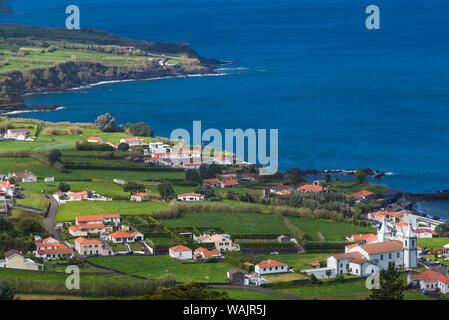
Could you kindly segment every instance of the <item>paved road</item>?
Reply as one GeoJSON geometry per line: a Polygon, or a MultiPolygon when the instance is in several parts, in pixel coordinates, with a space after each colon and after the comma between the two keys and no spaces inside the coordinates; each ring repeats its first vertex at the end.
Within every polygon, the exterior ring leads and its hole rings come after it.
{"type": "Polygon", "coordinates": [[[59,207],[59,205],[57,201],[52,197],[50,197],[50,205],[47,216],[44,219],[44,223],[45,227],[50,234],[56,239],[60,241],[62,241],[62,240],[59,233],[55,228],[55,220],[59,207]]]}

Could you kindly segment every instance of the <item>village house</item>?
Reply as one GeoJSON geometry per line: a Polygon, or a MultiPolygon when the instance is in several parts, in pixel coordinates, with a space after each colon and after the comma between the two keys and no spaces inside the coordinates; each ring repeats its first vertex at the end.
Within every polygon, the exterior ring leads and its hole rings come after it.
{"type": "Polygon", "coordinates": [[[12,185],[9,181],[5,180],[0,182],[0,191],[6,196],[10,197],[14,196],[15,190],[14,185],[12,185]]]}
{"type": "Polygon", "coordinates": [[[298,191],[307,192],[320,192],[327,191],[327,188],[325,188],[319,185],[315,184],[306,184],[297,188],[298,191]]]}
{"type": "Polygon", "coordinates": [[[418,238],[431,238],[434,236],[436,236],[436,232],[433,230],[426,228],[419,228],[415,230],[414,231],[418,238]]]}
{"type": "Polygon", "coordinates": [[[270,194],[275,194],[284,195],[288,192],[291,193],[294,189],[293,187],[284,185],[280,185],[278,186],[271,186],[269,190],[270,194]]]}
{"type": "Polygon", "coordinates": [[[125,143],[129,145],[130,147],[135,146],[141,146],[145,144],[143,139],[137,138],[139,137],[135,137],[133,138],[122,138],[120,141],[120,143],[125,143]]]}
{"type": "Polygon", "coordinates": [[[8,129],[4,137],[8,139],[24,140],[28,137],[29,133],[29,130],[26,128],[15,128],[13,129],[8,129]]]}
{"type": "Polygon", "coordinates": [[[202,183],[206,185],[208,185],[213,188],[222,187],[222,182],[220,180],[216,179],[204,179],[202,183]]]}
{"type": "Polygon", "coordinates": [[[43,264],[37,263],[30,259],[24,257],[22,253],[16,250],[10,250],[5,253],[5,259],[0,261],[0,268],[18,269],[25,270],[29,270],[42,271],[44,268],[43,264]]]}
{"type": "Polygon", "coordinates": [[[240,246],[237,244],[233,243],[229,235],[223,234],[216,234],[212,235],[204,235],[199,237],[195,236],[194,237],[194,241],[198,242],[199,243],[213,243],[215,244],[215,248],[221,252],[232,251],[236,251],[240,250],[240,246]]]}
{"type": "Polygon", "coordinates": [[[183,168],[187,170],[194,169],[199,169],[201,167],[201,163],[184,163],[182,166],[183,168]]]}
{"type": "Polygon", "coordinates": [[[262,261],[255,266],[255,272],[260,275],[273,274],[281,273],[285,273],[289,272],[288,267],[286,264],[270,259],[262,261]]]}
{"type": "Polygon", "coordinates": [[[45,239],[40,243],[36,243],[36,250],[34,251],[34,255],[39,258],[50,260],[59,259],[69,259],[73,258],[74,254],[73,249],[69,248],[55,239],[51,237],[45,239]]]}
{"type": "Polygon", "coordinates": [[[78,192],[70,192],[68,193],[69,201],[80,201],[87,200],[92,197],[92,192],[91,192],[87,190],[86,191],[78,192]]]}
{"type": "Polygon", "coordinates": [[[141,232],[135,231],[131,233],[121,230],[118,231],[114,232],[107,235],[106,238],[107,240],[111,241],[115,244],[122,243],[130,243],[142,241],[144,240],[144,236],[141,232]]]}
{"type": "Polygon", "coordinates": [[[144,151],[144,155],[147,156],[157,154],[157,153],[162,154],[166,154],[172,151],[169,145],[162,142],[151,142],[149,145],[149,149],[145,149],[144,151]]]}
{"type": "Polygon", "coordinates": [[[193,257],[196,259],[204,259],[217,258],[221,258],[221,254],[219,250],[209,250],[202,247],[195,249],[193,257]]]}
{"type": "Polygon", "coordinates": [[[75,249],[80,255],[85,256],[99,255],[100,256],[109,256],[113,255],[113,251],[111,247],[99,240],[95,239],[87,239],[83,237],[78,237],[75,241],[75,249]]]}
{"type": "Polygon", "coordinates": [[[175,259],[180,260],[186,260],[193,259],[192,249],[182,245],[179,245],[169,248],[169,256],[175,259]]]}
{"type": "Polygon", "coordinates": [[[107,226],[102,223],[97,224],[93,223],[89,223],[85,224],[75,225],[69,227],[68,229],[70,234],[74,237],[85,237],[89,235],[90,234],[104,234],[109,233],[113,231],[113,227],[111,226],[107,226]]]}
{"type": "Polygon", "coordinates": [[[204,201],[205,199],[204,195],[197,193],[189,193],[185,194],[181,194],[177,196],[178,201],[204,201]]]}
{"type": "Polygon", "coordinates": [[[132,195],[130,200],[132,201],[141,202],[149,201],[149,194],[147,193],[137,193],[132,195]]]}
{"type": "Polygon", "coordinates": [[[25,171],[21,172],[14,172],[12,176],[16,182],[35,182],[37,181],[37,177],[30,171],[25,171]]]}
{"type": "Polygon", "coordinates": [[[369,234],[362,234],[352,235],[352,236],[347,238],[347,241],[352,241],[359,242],[362,244],[370,243],[374,243],[377,242],[377,235],[371,233],[369,234]]]}
{"type": "Polygon", "coordinates": [[[119,225],[121,222],[121,218],[120,214],[104,214],[102,215],[98,215],[80,216],[76,216],[76,225],[91,224],[104,224],[119,225]]]}
{"type": "Polygon", "coordinates": [[[358,201],[366,200],[370,199],[374,199],[376,196],[376,194],[372,192],[365,190],[361,190],[361,191],[354,193],[351,196],[354,198],[358,201]]]}
{"type": "Polygon", "coordinates": [[[232,285],[238,286],[242,286],[248,283],[245,282],[245,273],[241,270],[237,268],[234,268],[227,272],[227,277],[229,281],[232,285]]]}
{"type": "Polygon", "coordinates": [[[87,140],[88,143],[92,143],[103,144],[103,139],[100,137],[89,137],[87,140]]]}
{"type": "Polygon", "coordinates": [[[419,286],[421,290],[426,291],[435,291],[439,290],[443,294],[449,293],[449,277],[433,270],[429,269],[425,271],[415,275],[411,275],[409,274],[407,279],[408,283],[417,286],[419,286]]]}

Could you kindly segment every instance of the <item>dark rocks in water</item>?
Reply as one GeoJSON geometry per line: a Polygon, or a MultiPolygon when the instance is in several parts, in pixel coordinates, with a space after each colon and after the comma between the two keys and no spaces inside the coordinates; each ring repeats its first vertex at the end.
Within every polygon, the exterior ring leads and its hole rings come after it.
{"type": "Polygon", "coordinates": [[[15,113],[28,112],[32,112],[37,111],[35,112],[44,111],[53,111],[58,109],[62,106],[53,104],[49,106],[43,105],[39,105],[28,107],[24,106],[24,105],[20,107],[16,106],[16,105],[8,107],[4,107],[0,108],[0,115],[2,115],[14,112],[15,113]]]}
{"type": "Polygon", "coordinates": [[[11,8],[7,0],[0,0],[0,14],[13,14],[14,12],[11,8]]]}

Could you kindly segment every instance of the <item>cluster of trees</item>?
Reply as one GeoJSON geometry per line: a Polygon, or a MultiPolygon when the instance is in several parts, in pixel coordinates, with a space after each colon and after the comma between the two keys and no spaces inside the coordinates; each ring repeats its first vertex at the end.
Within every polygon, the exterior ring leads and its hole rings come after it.
{"type": "Polygon", "coordinates": [[[161,184],[159,184],[157,188],[159,193],[160,193],[162,199],[167,200],[172,198],[175,194],[175,192],[172,185],[171,184],[163,183],[161,184]]]}
{"type": "Polygon", "coordinates": [[[100,130],[104,132],[125,132],[130,135],[134,136],[149,137],[153,137],[154,133],[152,129],[149,125],[144,122],[130,123],[125,124],[127,125],[122,125],[116,126],[116,118],[112,116],[108,113],[98,116],[95,122],[95,127],[100,130]]]}
{"type": "Polygon", "coordinates": [[[134,194],[147,191],[145,185],[136,183],[137,182],[127,182],[123,187],[124,192],[129,192],[131,195],[134,194]]]}
{"type": "Polygon", "coordinates": [[[202,183],[203,179],[208,179],[215,178],[217,174],[221,174],[221,169],[219,165],[217,164],[202,164],[199,169],[191,169],[186,171],[186,180],[189,181],[197,183],[202,183]]]}
{"type": "Polygon", "coordinates": [[[194,283],[188,283],[169,288],[159,288],[156,292],[151,294],[147,294],[136,299],[140,300],[229,300],[229,296],[228,293],[214,290],[208,288],[206,284],[194,283]]]}

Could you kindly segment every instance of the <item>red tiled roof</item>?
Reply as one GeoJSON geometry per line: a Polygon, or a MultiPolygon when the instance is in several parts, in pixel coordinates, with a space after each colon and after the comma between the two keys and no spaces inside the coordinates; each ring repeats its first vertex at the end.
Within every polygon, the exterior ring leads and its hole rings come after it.
{"type": "Polygon", "coordinates": [[[40,254],[54,254],[69,253],[73,253],[73,249],[69,248],[65,247],[67,248],[50,249],[44,250],[37,250],[37,253],[40,254]]]}
{"type": "Polygon", "coordinates": [[[370,195],[374,195],[374,193],[366,190],[362,190],[358,192],[352,194],[352,196],[357,197],[365,197],[370,195]]]}
{"type": "Polygon", "coordinates": [[[346,244],[345,248],[350,249],[357,247],[358,245],[356,242],[355,244],[347,245],[346,244]]]}
{"type": "Polygon", "coordinates": [[[313,267],[320,266],[320,263],[318,261],[314,261],[314,262],[307,263],[310,265],[315,266],[313,267]]]}
{"type": "Polygon", "coordinates": [[[301,186],[297,188],[298,190],[305,191],[312,191],[319,192],[328,189],[321,187],[323,186],[315,185],[306,184],[306,185],[301,186]]]}
{"type": "Polygon", "coordinates": [[[365,241],[369,243],[370,242],[377,240],[377,236],[375,234],[369,233],[371,234],[362,234],[354,235],[351,237],[355,240],[353,241],[365,241]]]}
{"type": "Polygon", "coordinates": [[[97,215],[81,216],[77,216],[76,219],[79,222],[84,222],[99,221],[103,221],[103,219],[109,219],[116,218],[120,218],[120,214],[106,214],[102,215],[97,215]]]}
{"type": "Polygon", "coordinates": [[[228,181],[224,181],[224,185],[227,186],[239,185],[239,183],[235,180],[226,180],[228,181]]]}
{"type": "Polygon", "coordinates": [[[288,266],[285,264],[274,260],[268,259],[263,261],[256,265],[260,268],[275,267],[284,266],[288,266]]]}
{"type": "Polygon", "coordinates": [[[138,197],[149,196],[149,194],[147,193],[138,193],[131,195],[134,197],[138,197]]]}
{"type": "Polygon", "coordinates": [[[169,248],[169,250],[176,252],[188,251],[192,251],[191,249],[185,246],[181,245],[179,245],[169,248]]]}
{"type": "Polygon", "coordinates": [[[89,244],[101,244],[103,243],[99,240],[95,239],[87,239],[83,237],[79,237],[74,241],[82,245],[89,244]]]}
{"type": "Polygon", "coordinates": [[[365,244],[360,246],[361,248],[369,254],[376,254],[381,253],[398,251],[402,251],[403,247],[403,245],[402,241],[398,240],[394,240],[390,241],[377,243],[365,244]]]}
{"type": "Polygon", "coordinates": [[[439,273],[430,269],[429,269],[425,271],[415,275],[412,275],[411,278],[414,279],[429,278],[437,276],[439,273]]]}
{"type": "Polygon", "coordinates": [[[413,232],[417,234],[426,233],[430,233],[434,235],[436,235],[436,232],[430,229],[423,228],[419,228],[413,231],[413,232]]]}
{"type": "Polygon", "coordinates": [[[116,238],[125,238],[134,237],[130,233],[120,230],[118,231],[117,231],[113,233],[109,234],[109,237],[116,238]]]}
{"type": "Polygon", "coordinates": [[[178,197],[190,196],[194,196],[201,197],[202,195],[203,194],[195,193],[188,193],[184,194],[177,195],[179,196],[178,197]]]}
{"type": "Polygon", "coordinates": [[[396,226],[401,227],[407,227],[408,225],[409,224],[403,221],[400,221],[400,222],[396,224],[396,226]]]}
{"type": "Polygon", "coordinates": [[[203,184],[221,184],[222,182],[220,180],[216,179],[205,179],[204,181],[203,179],[203,184]]]}
{"type": "Polygon", "coordinates": [[[76,231],[86,229],[100,229],[105,228],[105,225],[102,223],[97,224],[89,223],[88,224],[74,225],[68,228],[71,229],[69,230],[76,231]]]}

